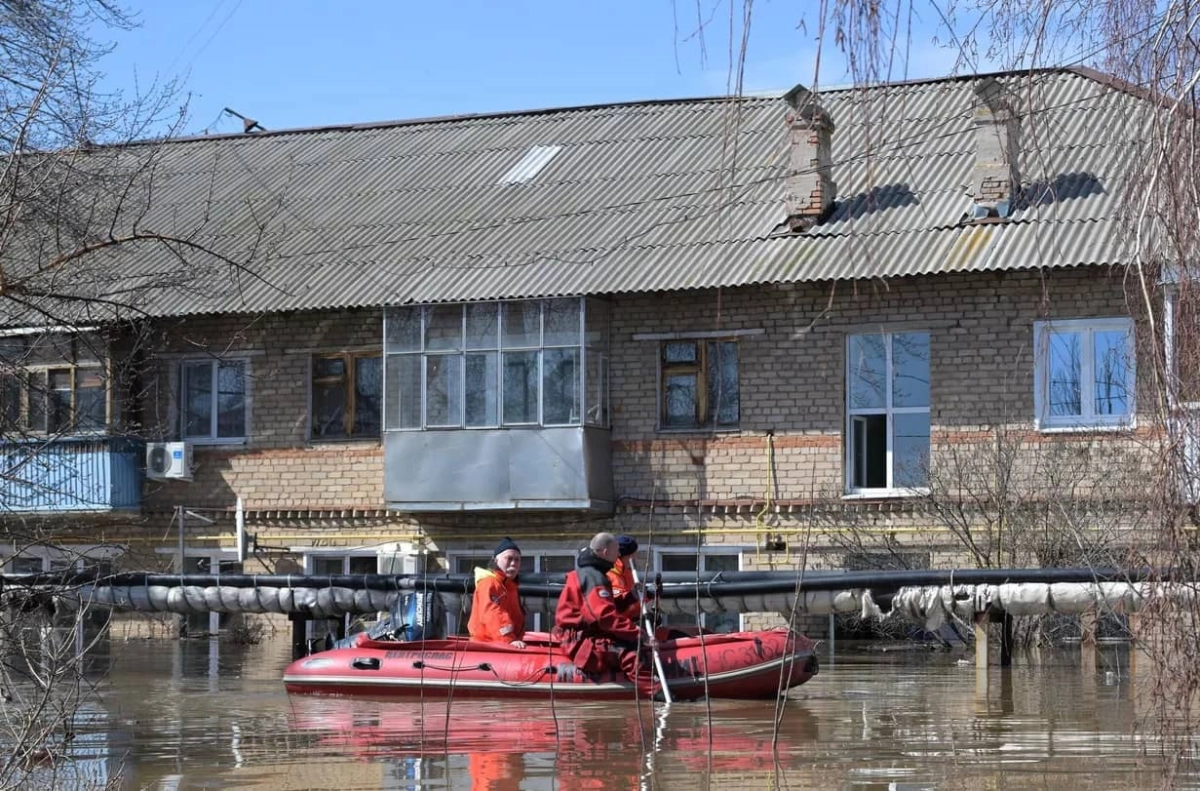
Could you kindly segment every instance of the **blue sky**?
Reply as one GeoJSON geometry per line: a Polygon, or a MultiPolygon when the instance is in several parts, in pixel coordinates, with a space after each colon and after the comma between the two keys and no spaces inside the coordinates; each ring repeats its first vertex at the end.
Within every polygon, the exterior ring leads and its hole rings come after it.
{"type": "MultiPolygon", "coordinates": [[[[228,106],[272,129],[661,98],[720,95],[731,92],[730,6],[740,19],[744,0],[461,0],[446,2],[350,0],[129,0],[142,25],[131,32],[98,31],[97,37],[116,46],[103,63],[108,87],[130,91],[156,80],[178,79],[188,105],[187,132],[235,132],[241,121],[221,113],[228,106]]],[[[758,0],[754,4],[745,74],[746,92],[783,91],[798,83],[813,84],[816,46],[815,0],[758,0]]],[[[909,67],[896,66],[895,79],[950,74],[955,54],[932,44],[927,33],[915,40],[909,67]]],[[[844,63],[828,45],[821,56],[821,84],[848,83],[844,63]]],[[[918,29],[933,30],[931,21],[917,18],[918,29]]],[[[734,25],[734,41],[741,41],[740,21],[734,25]]]]}

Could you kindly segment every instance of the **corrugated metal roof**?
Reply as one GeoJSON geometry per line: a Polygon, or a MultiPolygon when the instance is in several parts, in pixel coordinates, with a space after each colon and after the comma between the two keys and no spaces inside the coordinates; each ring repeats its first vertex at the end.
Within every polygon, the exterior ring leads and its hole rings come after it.
{"type": "Polygon", "coordinates": [[[101,296],[158,315],[356,307],[388,304],[667,290],[766,283],[1119,263],[1128,258],[1122,231],[1123,170],[1135,157],[1149,114],[1143,101],[1081,71],[1053,70],[1005,78],[1011,90],[1037,112],[1023,115],[1020,170],[1026,195],[1006,222],[962,225],[971,201],[966,191],[974,161],[973,78],[960,78],[821,93],[821,100],[836,125],[832,146],[838,200],[830,218],[803,235],[781,235],[787,138],[782,101],[768,98],[683,100],[186,140],[121,152],[135,162],[154,157],[153,184],[125,213],[139,229],[186,237],[194,247],[145,242],[104,251],[72,271],[73,293],[101,296]]]}

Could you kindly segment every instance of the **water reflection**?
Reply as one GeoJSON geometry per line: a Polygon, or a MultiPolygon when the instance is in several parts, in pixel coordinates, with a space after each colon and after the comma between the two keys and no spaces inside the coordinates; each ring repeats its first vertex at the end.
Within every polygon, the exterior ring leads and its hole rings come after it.
{"type": "MultiPolygon", "coordinates": [[[[1078,652],[1023,658],[1011,672],[994,669],[983,697],[976,696],[974,669],[944,655],[885,657],[844,654],[778,708],[773,702],[713,702],[637,708],[632,702],[596,703],[454,699],[352,699],[286,695],[280,678],[290,654],[285,642],[236,649],[208,641],[155,641],[112,644],[109,675],[99,678],[102,704],[81,713],[74,759],[78,779],[53,782],[56,788],[91,788],[99,777],[127,789],[257,788],[262,789],[589,789],[766,787],[795,789],[1062,788],[1125,789],[1159,784],[1153,748],[1137,740],[1139,710],[1126,673],[1110,685],[1103,674],[1080,673],[1078,652]]],[[[1118,655],[1111,666],[1129,667],[1118,655]]]]}
{"type": "MultiPolygon", "coordinates": [[[[774,704],[746,703],[715,703],[711,709],[695,705],[665,708],[627,702],[603,704],[471,700],[443,701],[354,700],[291,696],[291,728],[310,737],[309,751],[352,757],[357,760],[390,765],[389,774],[414,780],[421,771],[432,771],[440,778],[460,765],[468,770],[472,789],[515,788],[529,780],[557,781],[559,789],[638,787],[653,778],[668,763],[687,773],[721,771],[756,772],[775,763],[779,750],[788,750],[788,741],[774,741],[771,727],[774,704]]],[[[797,702],[785,709],[789,720],[787,739],[817,739],[816,719],[797,702]]]]}

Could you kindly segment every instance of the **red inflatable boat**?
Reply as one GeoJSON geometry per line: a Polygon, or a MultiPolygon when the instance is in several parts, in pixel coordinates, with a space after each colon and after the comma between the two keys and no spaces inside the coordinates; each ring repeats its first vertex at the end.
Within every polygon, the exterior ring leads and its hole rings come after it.
{"type": "MultiPolygon", "coordinates": [[[[621,674],[595,675],[581,673],[547,635],[526,635],[526,649],[459,638],[405,642],[363,639],[351,647],[336,648],[296,660],[285,669],[284,680],[288,692],[347,695],[447,695],[498,698],[561,698],[603,700],[654,696],[658,678],[632,683],[621,674]]],[[[782,627],[775,630],[707,635],[660,642],[659,653],[672,697],[677,700],[708,698],[769,699],[805,682],[818,672],[813,640],[782,627]]]]}

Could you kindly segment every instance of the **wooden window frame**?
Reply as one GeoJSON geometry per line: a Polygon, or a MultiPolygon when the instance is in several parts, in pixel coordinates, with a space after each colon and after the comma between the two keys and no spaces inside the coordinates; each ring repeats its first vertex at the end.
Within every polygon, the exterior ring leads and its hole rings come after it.
{"type": "Polygon", "coordinates": [[[709,402],[709,373],[710,369],[709,346],[717,344],[731,344],[738,349],[738,388],[740,401],[741,360],[740,345],[736,337],[715,337],[708,338],[680,337],[662,339],[659,345],[659,431],[739,431],[741,421],[740,404],[736,423],[720,424],[715,415],[710,415],[711,406],[709,402]],[[694,407],[694,422],[690,425],[670,425],[668,421],[668,381],[674,375],[694,375],[696,379],[696,397],[694,407]],[[690,362],[667,362],[666,353],[668,345],[691,343],[696,349],[695,360],[690,362]]]}
{"type": "Polygon", "coordinates": [[[101,436],[108,433],[113,424],[113,396],[111,372],[105,363],[71,363],[21,366],[4,375],[16,378],[20,395],[17,425],[13,428],[37,436],[101,436]],[[102,426],[81,431],[78,427],[79,419],[78,377],[80,371],[99,371],[102,375],[104,394],[104,417],[102,426]],[[65,373],[69,381],[69,415],[66,424],[50,430],[48,426],[48,398],[51,376],[56,373],[65,373]],[[40,396],[43,400],[43,425],[35,426],[30,423],[34,399],[40,396]],[[34,384],[40,378],[40,384],[34,384]]]}
{"type": "Polygon", "coordinates": [[[308,423],[310,440],[316,442],[327,442],[361,440],[377,440],[381,437],[383,428],[383,410],[382,403],[384,387],[382,367],[383,363],[382,351],[371,351],[323,353],[314,353],[310,364],[309,387],[309,419],[308,423]],[[358,361],[363,359],[374,359],[379,361],[380,369],[380,388],[378,396],[380,403],[378,422],[379,431],[371,434],[354,434],[358,406],[356,385],[358,361]],[[315,416],[314,387],[318,382],[331,383],[341,378],[345,407],[342,420],[342,434],[337,436],[324,436],[315,434],[313,430],[315,416]],[[338,377],[316,377],[316,360],[340,360],[344,363],[342,376],[338,377]]]}

